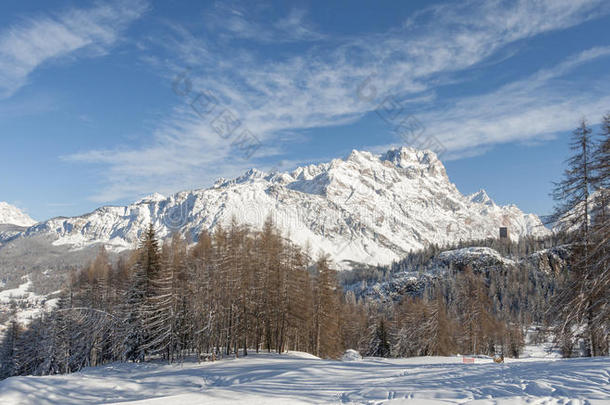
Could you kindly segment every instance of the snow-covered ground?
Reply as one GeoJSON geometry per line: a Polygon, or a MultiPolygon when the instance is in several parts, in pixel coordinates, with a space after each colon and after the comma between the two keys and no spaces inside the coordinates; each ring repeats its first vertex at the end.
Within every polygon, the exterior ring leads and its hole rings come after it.
{"type": "Polygon", "coordinates": [[[114,364],[97,368],[90,368],[72,375],[37,377],[14,377],[0,382],[0,404],[98,404],[115,403],[172,405],[241,403],[254,404],[354,403],[371,404],[440,404],[461,403],[486,404],[610,404],[610,358],[570,359],[529,358],[520,360],[507,359],[505,364],[499,365],[488,359],[477,358],[475,364],[462,364],[462,357],[434,357],[399,359],[378,359],[366,358],[361,361],[341,361],[321,360],[300,352],[281,355],[263,354],[209,363],[187,363],[182,365],[144,364],[114,364]]]}
{"type": "MultiPolygon", "coordinates": [[[[18,309],[16,313],[17,317],[16,320],[22,325],[27,325],[43,311],[48,311],[54,307],[57,302],[57,298],[49,299],[46,296],[37,294],[31,291],[32,286],[32,282],[28,276],[23,276],[24,283],[20,284],[17,288],[0,291],[0,312],[5,311],[10,312],[10,305],[12,301],[17,305],[18,309]]],[[[0,324],[0,337],[8,324],[4,324],[0,324]]],[[[60,292],[58,291],[48,295],[54,295],[60,292]]]]}

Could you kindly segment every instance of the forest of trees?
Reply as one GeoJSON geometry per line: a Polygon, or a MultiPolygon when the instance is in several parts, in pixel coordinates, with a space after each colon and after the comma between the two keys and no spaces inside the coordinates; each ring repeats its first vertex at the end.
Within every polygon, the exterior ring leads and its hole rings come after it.
{"type": "Polygon", "coordinates": [[[429,270],[429,265],[436,256],[443,251],[454,250],[472,247],[488,247],[498,252],[504,257],[517,260],[545,249],[569,244],[571,237],[561,232],[545,237],[538,237],[528,236],[520,238],[517,242],[492,238],[463,241],[443,247],[433,244],[419,250],[411,252],[401,259],[387,266],[365,267],[357,267],[349,271],[345,271],[338,274],[340,281],[345,285],[351,285],[364,281],[368,283],[373,283],[386,281],[403,272],[425,272],[429,270]]]}
{"type": "MultiPolygon", "coordinates": [[[[113,263],[103,248],[89,266],[72,274],[52,311],[40,315],[26,327],[12,319],[0,345],[0,379],[14,375],[71,373],[84,367],[119,361],[143,362],[154,358],[174,362],[190,358],[208,360],[228,356],[247,356],[250,351],[305,351],[321,357],[337,358],[346,349],[356,349],[366,356],[401,356],[446,355],[461,353],[518,356],[524,344],[524,330],[532,323],[549,325],[566,357],[574,354],[577,342],[585,342],[589,355],[608,355],[610,323],[610,271],[608,267],[608,176],[610,115],[605,116],[600,141],[595,143],[585,122],[574,132],[573,154],[563,180],[556,185],[557,211],[551,220],[565,224],[564,233],[543,240],[525,239],[516,244],[490,240],[477,242],[492,247],[506,255],[525,255],[557,243],[568,243],[571,256],[564,273],[544,276],[519,265],[495,272],[467,267],[452,270],[429,285],[421,295],[406,295],[397,302],[381,302],[359,298],[347,288],[346,277],[340,283],[329,259],[321,254],[317,259],[282,236],[269,218],[258,232],[232,221],[227,227],[219,226],[211,233],[203,232],[192,247],[178,233],[161,244],[152,225],[142,234],[140,246],[128,257],[113,263]]],[[[416,270],[442,249],[432,247],[422,252],[414,253],[390,268],[355,272],[347,278],[378,281],[405,269],[416,270]]]]}
{"type": "Polygon", "coordinates": [[[572,247],[571,264],[568,271],[561,276],[562,287],[555,296],[549,310],[549,317],[555,324],[555,335],[565,357],[574,354],[576,342],[582,342],[588,356],[608,355],[610,343],[610,253],[609,243],[610,235],[610,147],[610,113],[603,117],[600,134],[596,141],[592,130],[584,119],[573,132],[571,146],[572,154],[568,161],[562,180],[555,184],[553,196],[557,203],[554,214],[548,219],[555,223],[561,223],[572,247]]]}
{"type": "Polygon", "coordinates": [[[197,244],[190,249],[178,234],[160,247],[152,225],[143,236],[140,248],[131,257],[112,266],[104,249],[90,266],[72,277],[68,286],[62,293],[54,310],[34,321],[25,331],[16,322],[11,324],[2,348],[3,375],[22,374],[49,374],[71,372],[86,366],[116,361],[143,361],[153,358],[162,358],[172,362],[188,356],[210,354],[218,357],[232,353],[246,355],[249,349],[283,352],[287,349],[305,351],[322,356],[335,356],[340,352],[339,322],[341,295],[327,259],[322,257],[312,264],[302,251],[282,238],[268,220],[262,232],[250,232],[233,221],[228,230],[218,226],[213,235],[202,233],[197,244]]]}
{"type": "Polygon", "coordinates": [[[312,262],[308,254],[282,237],[269,220],[260,232],[248,230],[234,222],[226,229],[218,227],[213,234],[203,233],[191,249],[178,234],[160,247],[152,227],[143,235],[140,248],[128,259],[112,265],[103,248],[90,266],[72,276],[67,288],[62,291],[54,310],[35,320],[25,329],[15,321],[11,322],[0,350],[1,376],[28,374],[40,375],[72,372],[82,368],[117,361],[142,361],[158,358],[173,362],[189,357],[207,359],[231,355],[245,356],[249,350],[282,352],[289,350],[305,351],[323,357],[338,357],[346,348],[355,348],[368,355],[391,356],[447,354],[455,351],[492,354],[505,345],[521,346],[522,337],[508,317],[503,318],[492,311],[489,287],[484,276],[468,270],[446,285],[432,286],[426,296],[406,298],[399,304],[387,306],[374,302],[357,301],[352,291],[343,292],[327,258],[321,257],[312,262]],[[515,339],[507,339],[506,331],[514,332],[515,339]]]}
{"type": "Polygon", "coordinates": [[[117,361],[144,361],[158,357],[171,362],[190,356],[199,359],[232,355],[246,356],[249,350],[282,352],[286,350],[304,351],[323,357],[336,357],[349,347],[371,356],[445,355],[458,352],[493,354],[500,351],[518,356],[523,340],[522,328],[529,320],[520,319],[530,305],[518,297],[529,297],[530,274],[526,271],[499,272],[492,278],[468,268],[430,286],[422,296],[408,297],[393,305],[357,299],[353,291],[343,292],[327,257],[312,261],[308,254],[284,239],[269,220],[261,232],[250,231],[234,222],[226,229],[220,227],[211,235],[204,233],[190,250],[178,234],[160,247],[151,226],[143,236],[140,248],[128,259],[112,265],[104,249],[88,267],[73,275],[68,286],[61,294],[55,309],[39,318],[24,329],[14,320],[10,325],[0,352],[2,377],[23,374],[51,374],[75,371],[83,367],[117,361]],[[514,294],[499,294],[510,289],[514,294]],[[505,298],[497,304],[500,295],[505,298]]]}

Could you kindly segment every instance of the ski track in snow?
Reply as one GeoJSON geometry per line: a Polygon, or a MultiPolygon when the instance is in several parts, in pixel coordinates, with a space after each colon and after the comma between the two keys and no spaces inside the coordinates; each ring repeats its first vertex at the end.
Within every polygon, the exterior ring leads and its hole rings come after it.
{"type": "Polygon", "coordinates": [[[578,359],[549,359],[531,358],[518,360],[508,359],[505,365],[494,364],[490,359],[477,358],[476,364],[461,364],[461,357],[431,357],[400,359],[369,359],[347,362],[317,359],[299,352],[285,355],[261,354],[235,360],[222,360],[212,363],[186,363],[180,365],[116,363],[68,375],[39,377],[14,377],[0,382],[0,404],[141,404],[171,405],[245,403],[250,404],[311,404],[315,403],[402,404],[610,404],[610,358],[578,359]]]}

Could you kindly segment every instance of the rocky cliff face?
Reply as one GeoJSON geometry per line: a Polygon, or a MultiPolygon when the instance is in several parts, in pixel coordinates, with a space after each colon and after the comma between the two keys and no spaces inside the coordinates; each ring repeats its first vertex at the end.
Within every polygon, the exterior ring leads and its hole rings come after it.
{"type": "Polygon", "coordinates": [[[220,180],[212,188],[181,192],[168,197],[155,194],[124,207],[108,206],[82,216],[69,218],[56,218],[34,225],[4,241],[5,248],[19,239],[21,245],[31,238],[50,240],[55,247],[64,246],[73,251],[102,243],[115,252],[132,248],[137,244],[141,232],[152,222],[162,238],[179,231],[193,241],[202,230],[212,230],[216,225],[228,223],[233,215],[240,222],[259,229],[269,215],[288,238],[301,245],[309,244],[314,255],[321,251],[329,254],[340,267],[351,261],[373,265],[390,263],[408,252],[433,244],[445,245],[461,240],[478,239],[497,236],[499,227],[508,226],[512,240],[527,235],[543,236],[549,232],[534,214],[525,214],[515,206],[497,206],[483,190],[470,196],[462,195],[450,181],[443,165],[433,152],[401,147],[379,155],[354,150],[346,159],[336,159],[328,163],[300,167],[291,172],[267,174],[253,169],[233,180],[220,180]]]}

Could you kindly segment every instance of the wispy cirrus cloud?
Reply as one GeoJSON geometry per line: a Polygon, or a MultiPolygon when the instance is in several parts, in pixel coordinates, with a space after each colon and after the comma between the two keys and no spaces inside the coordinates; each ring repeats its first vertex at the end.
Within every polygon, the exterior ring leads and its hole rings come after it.
{"type": "MultiPolygon", "coordinates": [[[[583,81],[572,82],[565,77],[588,64],[610,59],[610,45],[591,48],[570,56],[563,61],[549,68],[543,68],[522,79],[510,82],[486,93],[468,96],[448,98],[417,113],[418,117],[426,126],[426,134],[431,134],[441,141],[448,153],[443,156],[443,160],[455,160],[484,154],[495,145],[514,141],[529,144],[535,144],[553,139],[558,132],[572,129],[581,117],[586,117],[593,122],[598,122],[610,108],[610,74],[587,81],[587,88],[583,89],[583,81]]],[[[391,147],[396,145],[381,145],[379,149],[391,147]]]]}
{"type": "Polygon", "coordinates": [[[218,35],[227,40],[239,39],[265,43],[272,42],[276,43],[306,41],[317,41],[327,37],[306,20],[307,14],[306,10],[298,8],[293,8],[285,15],[276,18],[272,18],[262,21],[262,17],[272,11],[270,6],[250,4],[246,7],[238,3],[216,2],[211,10],[205,14],[205,21],[209,29],[214,31],[218,35]]]}
{"type": "MultiPolygon", "coordinates": [[[[221,138],[187,106],[176,108],[160,125],[146,147],[82,152],[67,159],[104,164],[107,187],[94,199],[108,201],[158,190],[165,192],[208,184],[216,177],[233,175],[251,165],[273,165],[262,159],[282,153],[277,140],[300,130],[353,123],[375,109],[383,96],[391,94],[414,103],[414,110],[426,123],[427,133],[438,136],[455,156],[464,156],[465,149],[481,151],[496,143],[527,139],[572,126],[574,107],[596,111],[608,101],[599,94],[584,94],[570,85],[552,82],[579,66],[606,56],[605,47],[586,51],[575,59],[518,81],[506,84],[481,94],[438,102],[435,95],[440,86],[466,79],[468,70],[486,62],[508,45],[549,32],[569,28],[610,12],[602,0],[550,1],[522,1],[508,3],[501,1],[474,1],[430,7],[415,15],[403,25],[378,34],[325,41],[326,35],[318,32],[315,45],[308,43],[313,31],[304,13],[286,17],[286,24],[300,37],[302,47],[297,51],[279,51],[271,57],[246,44],[218,44],[214,32],[219,27],[211,23],[205,33],[192,33],[177,24],[153,45],[165,49],[170,58],[150,58],[169,80],[188,66],[193,67],[189,74],[194,88],[210,91],[242,121],[268,147],[252,161],[236,160],[236,152],[229,142],[221,138]],[[376,97],[358,97],[359,87],[366,81],[376,97]],[[569,102],[558,97],[563,90],[573,96],[569,102]]],[[[222,21],[222,13],[234,13],[219,35],[257,42],[273,40],[283,23],[251,20],[238,9],[223,10],[209,21],[222,21]]]]}
{"type": "Polygon", "coordinates": [[[572,83],[564,77],[582,66],[603,59],[610,59],[610,46],[592,48],[571,56],[551,68],[541,69],[533,75],[507,84],[487,93],[450,100],[440,108],[421,114],[420,118],[427,123],[427,131],[439,138],[452,153],[450,157],[454,159],[466,156],[472,156],[472,148],[480,148],[478,154],[482,153],[492,145],[514,141],[532,142],[551,139],[554,133],[571,129],[577,124],[577,120],[586,116],[594,122],[599,122],[603,114],[610,110],[610,74],[588,81],[586,90],[582,88],[584,82],[572,83]]]}
{"type": "Polygon", "coordinates": [[[84,9],[70,9],[58,14],[45,14],[23,19],[19,22],[0,30],[0,97],[9,97],[27,82],[29,75],[37,68],[45,63],[58,58],[98,55],[105,53],[118,40],[121,33],[130,23],[141,16],[148,8],[144,0],[130,0],[123,2],[117,1],[99,4],[92,8],[84,9]]]}
{"type": "Polygon", "coordinates": [[[180,106],[174,110],[173,115],[159,125],[158,129],[154,132],[152,144],[143,148],[134,149],[126,145],[118,146],[112,150],[98,150],[88,151],[64,157],[65,160],[102,164],[101,172],[106,186],[90,198],[97,202],[115,201],[120,198],[130,198],[141,197],[154,191],[167,194],[183,189],[198,188],[221,177],[234,176],[242,173],[253,165],[249,161],[240,158],[233,150],[231,142],[220,137],[209,128],[209,123],[194,115],[188,106],[180,106]],[[226,158],[234,154],[232,159],[226,158]]]}

